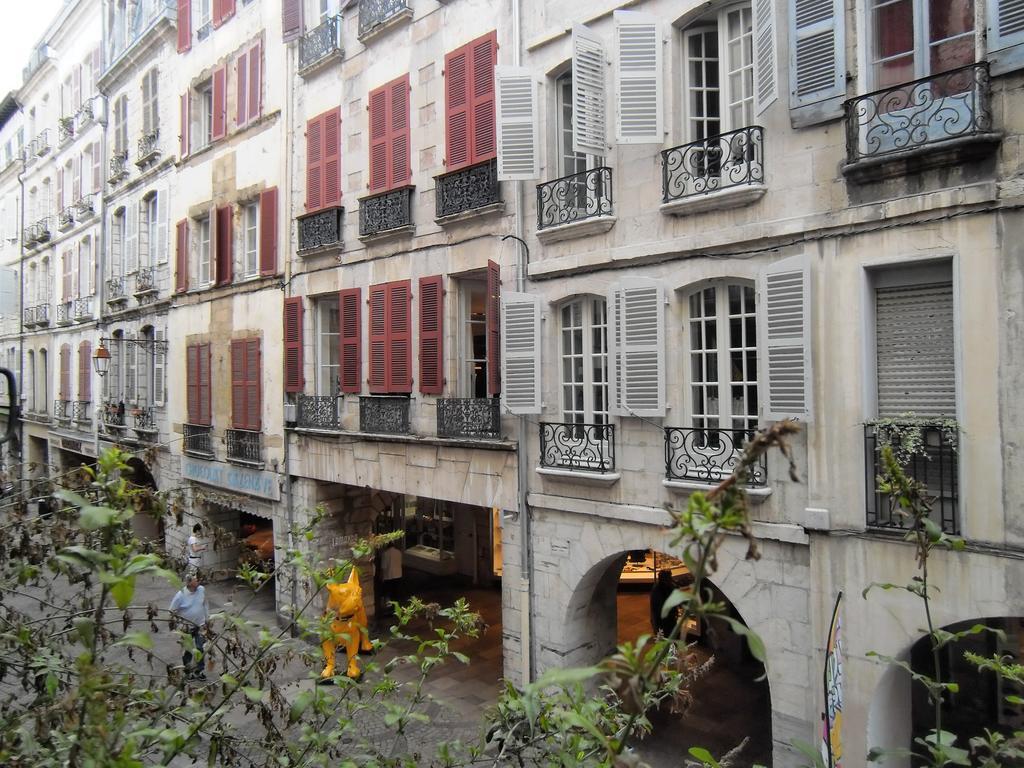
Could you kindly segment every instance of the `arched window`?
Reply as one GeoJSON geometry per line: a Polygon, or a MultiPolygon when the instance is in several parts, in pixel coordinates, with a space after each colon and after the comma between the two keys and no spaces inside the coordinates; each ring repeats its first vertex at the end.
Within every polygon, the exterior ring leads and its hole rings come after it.
{"type": "Polygon", "coordinates": [[[560,334],[561,404],[564,422],[583,424],[607,424],[609,419],[608,388],[608,368],[607,307],[605,298],[590,296],[566,302],[559,308],[560,334]]]}

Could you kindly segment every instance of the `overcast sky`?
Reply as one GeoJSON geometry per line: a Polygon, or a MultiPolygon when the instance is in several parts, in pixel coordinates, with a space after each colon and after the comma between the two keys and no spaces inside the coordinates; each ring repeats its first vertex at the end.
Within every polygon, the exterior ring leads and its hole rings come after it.
{"type": "Polygon", "coordinates": [[[0,28],[0,97],[21,86],[21,73],[34,47],[63,4],[63,0],[0,0],[4,7],[4,18],[0,28]]]}

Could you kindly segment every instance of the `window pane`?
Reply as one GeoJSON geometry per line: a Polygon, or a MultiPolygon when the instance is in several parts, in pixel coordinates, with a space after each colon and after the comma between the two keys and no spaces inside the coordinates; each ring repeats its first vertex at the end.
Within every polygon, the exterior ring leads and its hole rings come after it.
{"type": "MultiPolygon", "coordinates": [[[[934,43],[942,40],[969,32],[974,31],[974,5],[973,0],[930,0],[929,7],[929,41],[934,43]]],[[[973,50],[973,38],[970,42],[973,50]]]]}

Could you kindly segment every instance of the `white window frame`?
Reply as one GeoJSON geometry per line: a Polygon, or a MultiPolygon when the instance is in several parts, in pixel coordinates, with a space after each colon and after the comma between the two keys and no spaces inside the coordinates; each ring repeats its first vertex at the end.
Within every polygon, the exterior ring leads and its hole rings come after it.
{"type": "Polygon", "coordinates": [[[206,33],[204,27],[211,24],[212,18],[212,13],[211,8],[212,4],[211,0],[198,0],[194,3],[195,15],[195,25],[196,33],[200,40],[204,38],[206,33]]]}
{"type": "Polygon", "coordinates": [[[191,140],[194,144],[190,149],[191,153],[202,150],[212,142],[213,118],[213,88],[211,79],[198,86],[194,92],[194,106],[192,110],[193,122],[191,133],[191,140]]]}
{"type": "Polygon", "coordinates": [[[605,425],[610,423],[611,410],[609,398],[608,313],[607,300],[602,296],[585,295],[560,303],[557,308],[558,328],[559,382],[559,408],[564,423],[605,425]],[[595,374],[594,332],[603,333],[603,351],[595,355],[603,359],[603,381],[596,381],[595,374]],[[575,372],[571,381],[566,380],[566,364],[570,358],[580,358],[582,362],[581,378],[576,381],[575,372]],[[566,311],[571,313],[575,307],[579,307],[579,324],[565,325],[566,311]],[[570,342],[571,349],[567,349],[566,332],[580,330],[578,351],[574,340],[570,342]],[[597,392],[602,392],[603,409],[597,401],[597,392]],[[577,408],[576,398],[582,394],[582,404],[577,408]],[[571,403],[567,401],[566,397],[569,391],[573,392],[571,403]],[[567,408],[567,403],[574,407],[567,408]]]}
{"type": "Polygon", "coordinates": [[[340,391],[340,303],[338,294],[317,297],[314,301],[315,358],[315,391],[318,396],[337,396],[340,391]],[[332,332],[329,327],[329,319],[332,309],[335,316],[335,328],[332,332]]]}
{"type": "Polygon", "coordinates": [[[115,142],[114,147],[115,153],[122,153],[127,152],[128,148],[127,119],[127,95],[121,94],[114,103],[114,136],[115,142]]]}
{"type": "Polygon", "coordinates": [[[207,215],[196,221],[197,255],[197,286],[205,287],[213,283],[212,267],[211,238],[212,231],[211,216],[207,215]]]}
{"type": "Polygon", "coordinates": [[[242,206],[241,248],[239,249],[241,258],[240,279],[251,279],[259,276],[259,205],[258,201],[250,201],[242,206]]]}
{"type": "Polygon", "coordinates": [[[459,307],[458,358],[461,363],[458,373],[458,389],[461,397],[470,398],[486,398],[488,373],[487,368],[487,312],[488,308],[486,279],[467,278],[458,282],[460,297],[459,307]],[[473,340],[473,332],[478,326],[484,339],[484,352],[482,358],[474,357],[473,340]],[[476,320],[473,315],[472,308],[474,292],[483,298],[483,311],[476,320]]]}

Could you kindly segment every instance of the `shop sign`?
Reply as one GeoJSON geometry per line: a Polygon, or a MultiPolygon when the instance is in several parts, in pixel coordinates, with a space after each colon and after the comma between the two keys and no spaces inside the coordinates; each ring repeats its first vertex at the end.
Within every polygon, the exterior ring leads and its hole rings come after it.
{"type": "Polygon", "coordinates": [[[280,488],[277,473],[252,469],[186,457],[182,459],[182,473],[184,478],[223,489],[276,501],[280,500],[280,488]]]}
{"type": "Polygon", "coordinates": [[[61,441],[61,447],[66,450],[85,455],[94,456],[95,454],[92,445],[76,439],[62,438],[61,441]]]}

